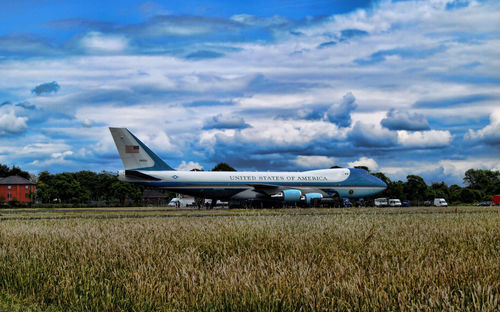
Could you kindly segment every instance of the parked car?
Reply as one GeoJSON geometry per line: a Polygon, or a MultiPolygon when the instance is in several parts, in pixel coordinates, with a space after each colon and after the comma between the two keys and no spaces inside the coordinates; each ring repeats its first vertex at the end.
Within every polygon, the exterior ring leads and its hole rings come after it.
{"type": "Polygon", "coordinates": [[[406,201],[405,201],[401,203],[401,206],[404,207],[410,207],[410,202],[406,201]]]}
{"type": "Polygon", "coordinates": [[[434,201],[434,206],[439,207],[447,207],[448,205],[444,198],[435,198],[434,201]]]}
{"type": "Polygon", "coordinates": [[[431,206],[432,202],[431,204],[431,201],[424,201],[424,206],[431,206]]]}
{"type": "Polygon", "coordinates": [[[485,201],[478,203],[477,206],[490,206],[492,205],[492,201],[485,201]]]}

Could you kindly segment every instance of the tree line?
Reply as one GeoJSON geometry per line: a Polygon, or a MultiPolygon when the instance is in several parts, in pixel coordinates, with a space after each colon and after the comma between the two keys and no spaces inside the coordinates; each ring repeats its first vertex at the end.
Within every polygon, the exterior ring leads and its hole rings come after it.
{"type": "Polygon", "coordinates": [[[425,201],[435,198],[445,198],[448,203],[457,204],[462,203],[469,204],[480,201],[487,201],[492,199],[493,195],[500,194],[500,171],[477,169],[470,169],[465,172],[463,180],[465,187],[454,184],[449,186],[444,182],[435,182],[430,185],[426,184],[423,178],[417,175],[407,175],[407,181],[391,181],[383,172],[371,173],[387,183],[387,189],[381,193],[376,195],[378,197],[397,198],[403,201],[408,201],[414,204],[421,204],[425,201]]]}
{"type": "MultiPolygon", "coordinates": [[[[10,167],[0,164],[0,178],[15,175],[20,176],[37,183],[37,189],[35,195],[35,202],[45,204],[96,205],[111,205],[115,206],[136,205],[142,205],[144,186],[119,181],[116,175],[105,171],[98,173],[91,171],[66,172],[54,174],[44,171],[37,176],[31,175],[17,167],[10,167]]],[[[434,198],[444,198],[450,203],[464,203],[468,204],[485,200],[491,200],[492,196],[500,193],[500,171],[477,169],[470,169],[465,172],[464,181],[465,187],[454,184],[449,186],[444,182],[437,182],[427,185],[423,178],[417,175],[408,175],[406,181],[393,181],[381,172],[371,173],[387,183],[387,189],[375,197],[399,198],[403,201],[408,201],[415,205],[434,198]]],[[[219,163],[211,171],[237,171],[226,163],[219,163]]],[[[368,167],[358,166],[360,168],[369,171],[368,167]]],[[[169,193],[170,198],[175,194],[169,193]]]]}

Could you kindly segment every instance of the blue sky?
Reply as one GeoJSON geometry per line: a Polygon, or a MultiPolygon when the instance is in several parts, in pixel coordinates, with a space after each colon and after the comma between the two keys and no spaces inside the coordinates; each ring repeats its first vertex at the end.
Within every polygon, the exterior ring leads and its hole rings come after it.
{"type": "Polygon", "coordinates": [[[465,170],[471,168],[500,169],[500,3],[496,1],[435,0],[419,1],[254,1],[247,5],[232,1],[105,1],[98,3],[52,0],[32,1],[0,2],[0,163],[18,166],[35,174],[42,171],[117,170],[122,166],[106,127],[113,126],[127,127],[174,167],[181,169],[200,167],[210,169],[219,162],[226,162],[240,170],[304,170],[338,166],[366,165],[373,171],[382,171],[394,180],[403,179],[410,174],[419,174],[429,182],[461,183],[465,170]]]}

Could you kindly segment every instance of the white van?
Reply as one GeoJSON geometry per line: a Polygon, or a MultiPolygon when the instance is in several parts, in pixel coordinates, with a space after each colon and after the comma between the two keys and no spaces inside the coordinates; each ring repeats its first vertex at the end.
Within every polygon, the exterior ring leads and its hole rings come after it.
{"type": "Polygon", "coordinates": [[[376,198],[374,201],[375,208],[376,207],[387,207],[388,205],[388,203],[387,198],[376,198]]]}
{"type": "Polygon", "coordinates": [[[389,199],[389,206],[392,207],[401,207],[402,205],[401,201],[398,199],[389,199]]]}
{"type": "Polygon", "coordinates": [[[444,198],[435,198],[434,201],[434,206],[439,207],[447,207],[448,205],[444,198]]]}
{"type": "Polygon", "coordinates": [[[194,206],[196,205],[195,200],[193,197],[182,197],[184,198],[175,197],[166,205],[169,207],[185,207],[194,206]]]}

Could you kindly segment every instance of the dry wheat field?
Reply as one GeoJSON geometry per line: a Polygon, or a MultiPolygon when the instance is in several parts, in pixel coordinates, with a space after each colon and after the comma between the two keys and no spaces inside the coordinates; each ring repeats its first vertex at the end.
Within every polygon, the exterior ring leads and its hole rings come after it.
{"type": "Polygon", "coordinates": [[[183,215],[153,214],[115,215],[111,218],[80,215],[70,217],[4,218],[0,220],[0,311],[444,311],[499,311],[500,305],[500,210],[491,209],[448,211],[430,210],[402,213],[394,211],[375,212],[368,210],[349,212],[334,210],[282,210],[265,215],[256,214],[199,214],[187,212],[183,215]]]}

